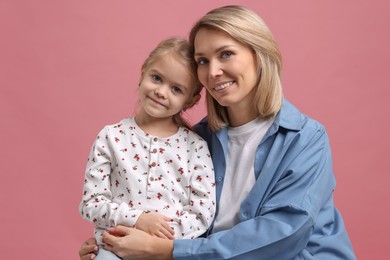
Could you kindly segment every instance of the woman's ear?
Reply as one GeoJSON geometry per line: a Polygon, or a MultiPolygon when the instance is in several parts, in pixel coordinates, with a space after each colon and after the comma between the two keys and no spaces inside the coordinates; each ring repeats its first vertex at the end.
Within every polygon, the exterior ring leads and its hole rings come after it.
{"type": "Polygon", "coordinates": [[[197,95],[193,97],[191,101],[186,104],[183,109],[183,111],[185,111],[190,108],[194,106],[194,105],[198,103],[201,97],[200,93],[199,95],[198,93],[197,95]]]}

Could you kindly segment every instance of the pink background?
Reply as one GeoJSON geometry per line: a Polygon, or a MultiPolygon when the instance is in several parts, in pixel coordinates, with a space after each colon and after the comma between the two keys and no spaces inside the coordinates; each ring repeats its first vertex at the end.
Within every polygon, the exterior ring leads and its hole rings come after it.
{"type": "MultiPolygon", "coordinates": [[[[170,36],[186,36],[192,24],[208,10],[226,4],[243,4],[253,9],[265,19],[278,41],[284,57],[283,81],[285,96],[303,111],[321,122],[327,127],[333,151],[335,174],[337,179],[336,204],[342,213],[358,259],[383,259],[387,257],[390,226],[390,197],[386,188],[390,183],[390,176],[387,172],[390,143],[389,97],[390,41],[390,5],[388,1],[342,1],[338,0],[318,1],[307,0],[295,1],[282,0],[264,1],[196,1],[167,0],[163,1],[38,0],[34,1],[2,0],[0,4],[0,131],[1,212],[0,259],[78,259],[79,244],[92,234],[92,225],[81,219],[77,210],[81,197],[84,169],[89,150],[97,133],[105,124],[114,123],[132,113],[137,98],[136,91],[140,67],[147,54],[159,41],[170,36]]],[[[202,103],[188,114],[192,122],[196,122],[206,113],[202,103]]]]}

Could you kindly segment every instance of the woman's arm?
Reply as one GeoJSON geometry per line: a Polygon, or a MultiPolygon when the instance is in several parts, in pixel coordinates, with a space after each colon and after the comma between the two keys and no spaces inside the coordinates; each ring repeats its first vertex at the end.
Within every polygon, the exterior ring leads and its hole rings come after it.
{"type": "Polygon", "coordinates": [[[174,240],[174,259],[294,259],[302,253],[309,254],[316,250],[320,252],[313,258],[336,259],[353,259],[349,242],[345,234],[343,223],[338,219],[333,202],[333,191],[335,184],[333,173],[330,147],[327,135],[323,128],[311,125],[309,129],[304,129],[299,132],[282,133],[262,143],[261,152],[268,155],[253,189],[246,200],[241,204],[240,217],[240,222],[231,229],[215,233],[206,238],[202,238],[191,240],[174,240]],[[317,223],[325,223],[318,227],[317,223]]]}

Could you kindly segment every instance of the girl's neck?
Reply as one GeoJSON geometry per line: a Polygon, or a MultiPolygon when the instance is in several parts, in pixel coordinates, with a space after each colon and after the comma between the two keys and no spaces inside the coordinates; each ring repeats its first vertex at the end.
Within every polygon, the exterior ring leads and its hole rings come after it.
{"type": "Polygon", "coordinates": [[[160,137],[165,138],[163,137],[168,137],[178,132],[179,127],[173,122],[173,118],[172,117],[164,118],[159,118],[151,117],[143,113],[139,113],[134,117],[135,121],[137,124],[144,132],[154,136],[160,137]]]}

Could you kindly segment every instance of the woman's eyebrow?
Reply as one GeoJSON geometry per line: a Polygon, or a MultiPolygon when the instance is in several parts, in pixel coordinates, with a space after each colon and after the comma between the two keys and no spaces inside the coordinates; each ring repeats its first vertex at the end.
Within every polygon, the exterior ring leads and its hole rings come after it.
{"type": "MultiPolygon", "coordinates": [[[[217,53],[224,49],[234,47],[234,45],[224,45],[220,47],[219,47],[212,52],[217,53]]],[[[205,54],[201,52],[195,52],[194,56],[204,56],[205,54]]]]}

